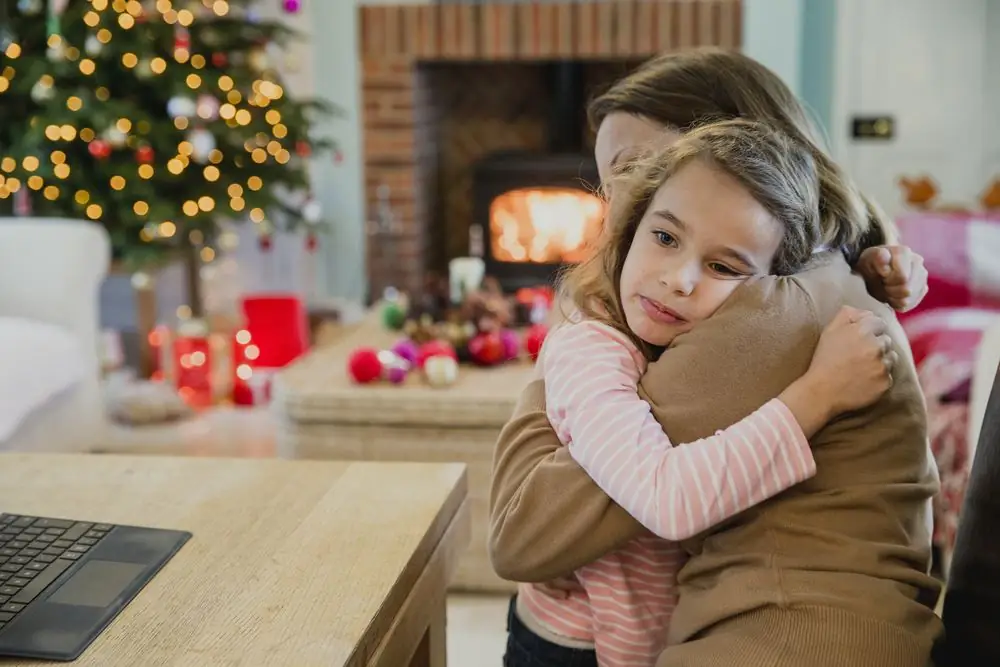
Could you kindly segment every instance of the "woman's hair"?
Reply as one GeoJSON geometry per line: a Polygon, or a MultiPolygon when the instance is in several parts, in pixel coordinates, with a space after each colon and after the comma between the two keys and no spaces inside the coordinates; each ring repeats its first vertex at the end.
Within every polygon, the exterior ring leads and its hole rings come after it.
{"type": "Polygon", "coordinates": [[[800,102],[778,76],[758,62],[740,53],[715,49],[705,49],[666,54],[653,58],[591,101],[588,110],[589,122],[595,130],[610,113],[621,112],[642,116],[657,123],[683,132],[706,122],[736,118],[770,123],[798,142],[810,148],[819,174],[822,243],[832,248],[842,248],[852,263],[863,248],[894,242],[897,236],[895,227],[875,205],[864,197],[822,147],[820,136],[800,102]]]}
{"type": "Polygon", "coordinates": [[[637,160],[632,168],[615,175],[604,230],[591,254],[564,275],[561,286],[565,299],[587,316],[609,324],[631,338],[648,356],[652,356],[651,348],[632,334],[626,325],[620,292],[622,270],[637,229],[658,189],[687,164],[697,160],[736,180],[784,228],[782,240],[770,268],[770,272],[785,275],[797,272],[809,262],[821,237],[819,205],[820,189],[817,168],[811,148],[766,123],[734,119],[700,126],[690,130],[671,146],[637,160]]]}

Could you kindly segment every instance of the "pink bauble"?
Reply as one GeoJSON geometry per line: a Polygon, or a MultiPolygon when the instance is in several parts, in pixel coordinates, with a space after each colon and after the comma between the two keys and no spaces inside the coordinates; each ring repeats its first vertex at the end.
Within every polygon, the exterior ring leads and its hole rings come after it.
{"type": "Polygon", "coordinates": [[[391,350],[384,350],[378,353],[379,359],[382,365],[383,377],[392,384],[399,384],[405,381],[411,366],[410,362],[405,359],[395,352],[391,350]]]}
{"type": "Polygon", "coordinates": [[[524,348],[528,353],[532,360],[537,360],[539,354],[541,350],[548,329],[542,324],[535,324],[528,329],[524,337],[524,348]]]}
{"type": "Polygon", "coordinates": [[[500,340],[503,346],[503,360],[508,361],[513,360],[518,356],[520,349],[520,342],[517,335],[513,330],[508,329],[504,329],[499,332],[500,340]]]}
{"type": "Polygon", "coordinates": [[[478,364],[485,365],[494,365],[504,360],[505,348],[498,333],[482,333],[472,338],[468,345],[469,353],[478,364]]]}
{"type": "Polygon", "coordinates": [[[402,358],[409,362],[411,366],[417,365],[419,357],[420,348],[418,344],[408,338],[403,338],[393,346],[392,351],[402,358]]]}
{"type": "Polygon", "coordinates": [[[379,359],[378,351],[373,348],[365,347],[356,349],[352,352],[348,360],[348,371],[353,380],[360,384],[364,384],[373,382],[381,377],[382,373],[382,365],[379,359]]]}

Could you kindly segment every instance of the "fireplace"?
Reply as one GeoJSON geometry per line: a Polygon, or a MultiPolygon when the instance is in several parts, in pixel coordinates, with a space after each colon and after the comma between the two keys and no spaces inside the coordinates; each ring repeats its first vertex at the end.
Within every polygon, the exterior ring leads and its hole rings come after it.
{"type": "Polygon", "coordinates": [[[645,0],[641,2],[554,0],[478,0],[474,2],[418,1],[414,3],[359,3],[366,222],[391,218],[393,231],[390,245],[375,237],[369,239],[366,262],[369,293],[376,299],[388,284],[418,295],[430,278],[446,276],[450,260],[480,251],[489,271],[508,289],[548,281],[559,268],[579,261],[584,244],[600,230],[599,199],[593,195],[599,182],[592,156],[592,134],[584,130],[583,113],[587,97],[654,54],[709,45],[732,49],[740,47],[741,0],[645,0]]]}
{"type": "Polygon", "coordinates": [[[496,278],[506,291],[553,282],[561,268],[582,261],[603,225],[604,203],[598,193],[599,180],[594,156],[583,143],[586,92],[584,64],[580,61],[560,61],[545,65],[547,85],[551,95],[548,104],[547,151],[501,151],[486,156],[475,165],[473,175],[472,245],[482,247],[487,274],[496,278]]]}
{"type": "Polygon", "coordinates": [[[583,260],[588,244],[599,234],[603,221],[604,203],[596,193],[597,173],[593,158],[576,154],[548,154],[496,153],[478,163],[473,176],[475,236],[481,239],[487,274],[496,277],[504,289],[510,291],[553,281],[560,268],[583,260]]]}

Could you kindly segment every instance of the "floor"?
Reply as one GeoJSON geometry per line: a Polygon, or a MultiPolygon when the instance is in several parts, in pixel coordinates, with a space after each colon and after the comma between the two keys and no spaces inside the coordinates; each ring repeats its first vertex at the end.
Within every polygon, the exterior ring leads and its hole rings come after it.
{"type": "MultiPolygon", "coordinates": [[[[271,457],[276,455],[274,419],[266,408],[216,408],[187,421],[138,428],[114,427],[106,446],[102,451],[120,453],[136,453],[205,456],[271,457]]],[[[508,598],[504,596],[480,596],[463,594],[450,596],[448,602],[448,646],[449,664],[458,667],[500,667],[506,638],[505,627],[508,598]]]]}

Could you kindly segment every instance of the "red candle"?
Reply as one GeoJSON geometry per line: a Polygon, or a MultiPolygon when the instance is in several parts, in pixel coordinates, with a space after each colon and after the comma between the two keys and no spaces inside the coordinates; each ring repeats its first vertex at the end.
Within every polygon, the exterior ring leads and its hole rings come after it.
{"type": "Polygon", "coordinates": [[[177,391],[190,406],[198,408],[210,406],[212,401],[211,366],[211,351],[208,336],[178,336],[173,342],[173,356],[177,391]]]}

